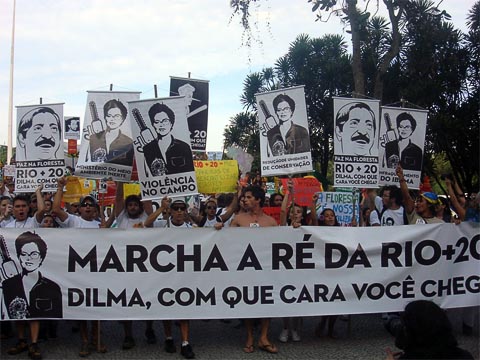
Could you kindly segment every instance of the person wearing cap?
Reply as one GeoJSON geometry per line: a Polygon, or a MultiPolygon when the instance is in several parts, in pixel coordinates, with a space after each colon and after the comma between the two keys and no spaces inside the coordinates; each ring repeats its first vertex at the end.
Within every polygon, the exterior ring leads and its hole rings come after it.
{"type": "MultiPolygon", "coordinates": [[[[103,227],[100,221],[96,220],[97,212],[97,206],[95,198],[91,194],[81,198],[80,201],[79,217],[68,213],[61,207],[63,196],[63,189],[67,182],[66,177],[57,178],[57,190],[54,196],[53,207],[53,211],[56,215],[59,226],[63,228],[98,228],[103,227]]],[[[79,357],[87,357],[90,353],[88,339],[88,324],[86,320],[84,321],[80,321],[80,333],[82,341],[81,347],[79,353],[79,357]]],[[[94,346],[97,347],[97,351],[103,353],[107,351],[105,347],[100,341],[97,330],[99,325],[99,321],[92,321],[92,330],[94,346]]]]}
{"type": "MultiPolygon", "coordinates": [[[[169,197],[164,197],[161,201],[161,206],[156,211],[149,215],[147,219],[144,223],[144,227],[158,227],[181,228],[192,228],[192,225],[185,221],[187,213],[187,205],[185,201],[181,199],[177,199],[173,201],[169,197]],[[166,214],[168,220],[163,222],[155,221],[162,214],[166,214]],[[170,213],[170,217],[168,217],[167,209],[170,213]]],[[[184,358],[191,359],[195,358],[195,355],[189,341],[189,320],[179,320],[182,341],[181,350],[181,354],[184,358]]],[[[163,322],[165,337],[165,344],[164,348],[167,353],[172,353],[176,352],[172,334],[171,320],[164,320],[163,322]]]]}
{"type": "MultiPolygon", "coordinates": [[[[124,201],[124,194],[123,183],[117,182],[116,187],[116,193],[114,210],[115,212],[115,222],[113,226],[120,229],[142,228],[144,227],[143,223],[152,211],[151,205],[152,205],[151,201],[142,202],[140,195],[128,195],[124,201]]],[[[125,320],[121,322],[123,325],[125,335],[122,347],[123,350],[128,350],[135,347],[135,340],[133,337],[132,320],[125,320]]],[[[145,335],[149,344],[152,344],[156,342],[156,338],[153,327],[153,320],[146,320],[146,328],[145,335]]]]}
{"type": "Polygon", "coordinates": [[[396,169],[396,175],[398,176],[401,190],[404,202],[404,206],[409,224],[423,224],[444,223],[444,221],[436,217],[436,207],[439,202],[437,194],[433,192],[424,192],[419,195],[415,201],[411,197],[404,175],[402,165],[398,165],[396,169]]]}

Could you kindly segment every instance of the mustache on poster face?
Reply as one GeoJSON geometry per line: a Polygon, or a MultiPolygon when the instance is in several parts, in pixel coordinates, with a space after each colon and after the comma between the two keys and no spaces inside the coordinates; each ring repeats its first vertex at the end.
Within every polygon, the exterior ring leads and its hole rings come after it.
{"type": "Polygon", "coordinates": [[[357,135],[352,136],[351,140],[354,142],[362,141],[366,143],[368,143],[370,140],[369,136],[364,134],[357,133],[357,135]]]}
{"type": "Polygon", "coordinates": [[[43,137],[35,143],[35,146],[41,146],[48,145],[52,147],[56,146],[55,145],[55,142],[50,138],[43,138],[43,137]]]}

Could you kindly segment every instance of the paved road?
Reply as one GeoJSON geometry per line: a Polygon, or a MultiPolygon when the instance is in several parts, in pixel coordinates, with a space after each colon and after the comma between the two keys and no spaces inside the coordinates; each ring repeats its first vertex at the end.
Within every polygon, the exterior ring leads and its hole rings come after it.
{"type": "MultiPolygon", "coordinates": [[[[245,354],[242,350],[245,337],[245,328],[236,328],[240,321],[232,320],[229,324],[216,320],[191,322],[191,340],[197,359],[384,359],[386,346],[394,349],[392,337],[383,329],[380,314],[356,315],[351,317],[350,330],[348,321],[337,320],[336,330],[339,337],[335,339],[315,337],[314,331],[318,318],[303,318],[302,341],[298,343],[289,342],[285,344],[280,343],[277,339],[282,327],[281,319],[272,319],[270,337],[277,345],[280,352],[276,355],[269,354],[256,348],[253,354],[245,354]]],[[[104,354],[92,353],[87,359],[182,359],[181,354],[168,354],[163,351],[163,334],[161,322],[156,320],[154,326],[159,342],[153,345],[147,344],[144,337],[144,323],[140,321],[134,323],[134,330],[137,346],[130,350],[122,350],[123,330],[118,321],[102,322],[102,329],[108,352],[104,354]]],[[[71,334],[71,322],[61,321],[58,330],[58,339],[40,343],[44,359],[78,359],[79,342],[79,334],[71,334]]],[[[478,319],[479,315],[477,308],[477,320],[473,336],[461,336],[460,312],[453,310],[449,312],[460,346],[468,350],[478,359],[480,344],[478,319]]],[[[13,356],[6,355],[6,349],[15,342],[15,338],[1,342],[1,359],[28,359],[27,353],[13,356]]],[[[174,334],[178,349],[179,328],[175,327],[174,334]]]]}

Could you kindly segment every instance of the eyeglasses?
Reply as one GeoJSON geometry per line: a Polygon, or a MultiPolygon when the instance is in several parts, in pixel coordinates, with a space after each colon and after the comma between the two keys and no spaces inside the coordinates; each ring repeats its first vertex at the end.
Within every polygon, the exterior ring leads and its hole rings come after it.
{"type": "Polygon", "coordinates": [[[117,114],[113,115],[108,114],[106,117],[110,118],[114,118],[115,120],[119,120],[123,119],[122,115],[121,114],[117,114]]]}
{"type": "Polygon", "coordinates": [[[403,125],[401,125],[397,128],[401,129],[405,129],[409,130],[413,128],[409,125],[401,126],[403,125]]]}
{"type": "Polygon", "coordinates": [[[208,206],[206,208],[209,210],[213,210],[211,209],[216,210],[216,206],[208,206]]]}
{"type": "Polygon", "coordinates": [[[165,125],[171,122],[169,118],[165,118],[161,120],[154,120],[154,123],[157,124],[165,125]]]}
{"type": "Polygon", "coordinates": [[[32,259],[38,259],[40,257],[40,253],[37,251],[32,251],[31,253],[23,252],[20,253],[20,256],[25,257],[30,257],[32,259]]]}
{"type": "Polygon", "coordinates": [[[180,206],[172,206],[171,209],[175,211],[185,211],[186,209],[186,207],[180,206]]]}
{"type": "Polygon", "coordinates": [[[285,107],[283,108],[277,108],[277,112],[285,112],[289,111],[287,112],[291,111],[291,108],[289,107],[285,107]]]}
{"type": "Polygon", "coordinates": [[[94,207],[94,204],[90,203],[85,203],[81,204],[81,207],[94,207]]]}

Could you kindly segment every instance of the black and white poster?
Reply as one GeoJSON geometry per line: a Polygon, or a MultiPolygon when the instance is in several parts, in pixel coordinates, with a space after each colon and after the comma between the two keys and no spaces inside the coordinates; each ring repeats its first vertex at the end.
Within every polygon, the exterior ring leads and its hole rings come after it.
{"type": "Polygon", "coordinates": [[[379,114],[379,100],[344,98],[334,97],[334,187],[359,187],[372,188],[378,186],[378,148],[379,114]]]}
{"type": "Polygon", "coordinates": [[[75,171],[75,175],[96,179],[110,178],[116,181],[130,181],[134,154],[130,122],[130,116],[128,110],[128,101],[138,100],[141,92],[88,91],[87,101],[83,127],[79,158],[75,171]]]}
{"type": "Polygon", "coordinates": [[[396,175],[395,169],[399,163],[404,171],[405,180],[407,181],[409,188],[420,188],[424,148],[424,144],[428,111],[406,108],[382,107],[382,120],[380,124],[379,150],[380,168],[380,177],[379,181],[380,185],[398,185],[398,179],[396,175]]]}
{"type": "Polygon", "coordinates": [[[39,234],[29,231],[25,231],[15,237],[14,244],[17,261],[10,254],[4,236],[0,234],[0,249],[2,262],[0,270],[2,281],[1,285],[3,296],[1,318],[5,319],[52,318],[63,318],[62,293],[60,286],[50,276],[57,276],[56,272],[44,272],[42,265],[49,262],[47,258],[48,249],[46,241],[39,234]]]}
{"type": "Polygon", "coordinates": [[[190,139],[192,150],[197,151],[206,151],[208,119],[209,93],[209,81],[186,78],[171,77],[170,84],[170,96],[184,96],[188,123],[188,127],[190,134],[190,139]]]}
{"type": "Polygon", "coordinates": [[[80,138],[80,117],[66,116],[64,118],[65,125],[64,128],[64,139],[67,140],[79,140],[80,138]]]}
{"type": "Polygon", "coordinates": [[[187,121],[187,117],[185,105],[185,100],[183,96],[163,98],[128,102],[129,108],[133,117],[132,128],[137,168],[141,190],[142,199],[159,199],[165,196],[193,195],[198,193],[187,121]]]}
{"type": "Polygon", "coordinates": [[[303,85],[284,89],[256,94],[260,134],[261,164],[261,176],[284,175],[312,171],[312,165],[310,141],[306,107],[304,89],[303,85]]]}
{"type": "Polygon", "coordinates": [[[15,193],[34,192],[37,187],[42,184],[44,185],[43,191],[55,191],[57,178],[63,176],[65,168],[62,124],[63,126],[63,103],[57,104],[22,106],[17,106],[17,135],[15,193]]]}

